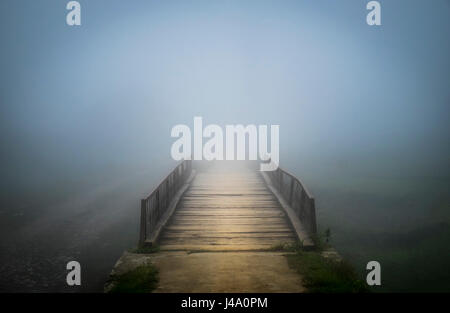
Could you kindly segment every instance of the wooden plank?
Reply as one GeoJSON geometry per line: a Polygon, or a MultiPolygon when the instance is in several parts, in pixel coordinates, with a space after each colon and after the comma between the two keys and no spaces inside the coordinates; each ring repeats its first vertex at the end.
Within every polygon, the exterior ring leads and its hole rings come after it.
{"type": "Polygon", "coordinates": [[[207,250],[254,250],[267,249],[276,244],[296,241],[296,235],[291,228],[287,219],[276,198],[267,187],[259,174],[249,170],[236,172],[199,172],[180,201],[177,209],[174,213],[161,235],[160,246],[162,250],[188,250],[192,249],[207,250]]]}

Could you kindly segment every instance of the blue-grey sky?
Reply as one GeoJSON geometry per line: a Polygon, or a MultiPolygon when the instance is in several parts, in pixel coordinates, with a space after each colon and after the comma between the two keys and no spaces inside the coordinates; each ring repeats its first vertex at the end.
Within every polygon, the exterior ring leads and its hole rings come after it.
{"type": "Polygon", "coordinates": [[[415,175],[448,175],[449,145],[450,64],[450,3],[445,0],[423,1],[410,0],[382,1],[382,27],[371,27],[366,24],[366,0],[338,1],[82,1],[82,24],[79,28],[66,26],[66,1],[5,1],[0,2],[0,113],[2,185],[25,184],[30,176],[49,183],[56,176],[68,177],[131,168],[137,170],[162,164],[170,158],[170,129],[177,123],[192,124],[193,116],[202,116],[205,123],[228,124],[243,123],[280,125],[281,165],[327,169],[336,159],[359,172],[379,172],[415,175]]]}
{"type": "Polygon", "coordinates": [[[297,0],[293,1],[235,0],[129,0],[81,0],[82,24],[79,28],[66,26],[66,0],[0,0],[0,239],[0,291],[65,291],[65,264],[76,257],[87,270],[82,289],[100,292],[113,264],[124,251],[137,243],[139,225],[139,200],[150,192],[173,165],[169,150],[175,139],[170,137],[171,128],[178,123],[192,125],[194,116],[202,116],[205,124],[280,124],[280,165],[301,178],[315,197],[319,232],[330,226],[333,246],[363,272],[368,260],[379,260],[383,265],[383,286],[386,290],[447,291],[449,279],[442,270],[450,262],[441,249],[448,246],[449,205],[450,0],[381,0],[382,27],[371,27],[366,24],[366,0],[297,0]]]}

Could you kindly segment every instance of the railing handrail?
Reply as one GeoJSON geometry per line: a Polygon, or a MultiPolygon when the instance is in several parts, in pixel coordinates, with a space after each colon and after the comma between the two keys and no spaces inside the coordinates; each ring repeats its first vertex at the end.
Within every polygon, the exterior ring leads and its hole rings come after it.
{"type": "Polygon", "coordinates": [[[144,245],[148,239],[152,240],[157,237],[159,232],[158,230],[161,220],[165,215],[171,203],[173,198],[182,186],[184,182],[190,175],[192,168],[192,160],[184,160],[176,166],[153,190],[147,197],[141,199],[141,211],[140,234],[140,240],[139,238],[140,245],[144,245]]]}
{"type": "Polygon", "coordinates": [[[174,167],[173,168],[168,175],[163,178],[157,186],[152,191],[147,197],[142,198],[142,200],[148,200],[156,191],[160,189],[160,188],[165,182],[172,174],[174,172],[185,162],[189,160],[184,160],[180,162],[174,167]]]}
{"type": "Polygon", "coordinates": [[[311,192],[310,192],[306,186],[301,180],[291,173],[279,167],[279,170],[286,174],[298,182],[302,187],[305,191],[307,195],[310,199],[314,199],[314,197],[311,192]]]}
{"type": "Polygon", "coordinates": [[[315,205],[315,199],[302,182],[292,174],[278,167],[277,169],[273,171],[265,172],[272,183],[273,187],[278,190],[280,195],[292,209],[297,217],[306,229],[308,233],[313,234],[317,232],[315,205]],[[286,181],[285,176],[289,178],[287,182],[286,181]]]}

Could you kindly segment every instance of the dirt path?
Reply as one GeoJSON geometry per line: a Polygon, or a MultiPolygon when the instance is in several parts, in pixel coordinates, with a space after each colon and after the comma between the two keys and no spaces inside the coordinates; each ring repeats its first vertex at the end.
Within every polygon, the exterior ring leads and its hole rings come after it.
{"type": "Polygon", "coordinates": [[[163,252],[151,255],[150,259],[159,270],[159,283],[155,292],[194,292],[253,292],[257,293],[272,292],[304,292],[305,288],[301,285],[301,277],[289,267],[284,253],[278,252],[205,252],[199,253],[173,252],[163,252]]]}

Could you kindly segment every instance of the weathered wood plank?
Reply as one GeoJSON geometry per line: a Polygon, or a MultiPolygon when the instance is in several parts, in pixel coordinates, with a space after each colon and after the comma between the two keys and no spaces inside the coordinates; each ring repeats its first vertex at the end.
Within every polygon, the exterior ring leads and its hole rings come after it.
{"type": "Polygon", "coordinates": [[[238,172],[199,172],[184,195],[171,219],[161,235],[160,244],[161,250],[190,250],[194,249],[205,250],[254,250],[267,249],[281,242],[296,242],[296,236],[278,202],[257,172],[242,170],[238,172]]]}

